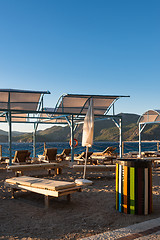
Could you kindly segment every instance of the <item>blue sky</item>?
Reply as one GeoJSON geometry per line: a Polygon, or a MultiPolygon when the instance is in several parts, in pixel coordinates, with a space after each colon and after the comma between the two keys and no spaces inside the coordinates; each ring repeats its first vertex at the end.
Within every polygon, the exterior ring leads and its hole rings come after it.
{"type": "Polygon", "coordinates": [[[149,109],[160,109],[160,0],[151,1],[143,0],[44,0],[0,0],[0,88],[9,88],[39,90],[49,90],[52,94],[45,97],[45,105],[49,107],[54,107],[60,95],[64,93],[74,93],[116,95],[129,95],[132,97],[119,100],[115,109],[117,113],[124,112],[141,114],[149,109]]]}

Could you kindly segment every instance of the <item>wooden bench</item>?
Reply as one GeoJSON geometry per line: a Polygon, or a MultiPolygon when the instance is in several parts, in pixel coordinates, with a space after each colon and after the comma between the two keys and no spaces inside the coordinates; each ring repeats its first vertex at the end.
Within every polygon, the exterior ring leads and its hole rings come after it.
{"type": "Polygon", "coordinates": [[[27,176],[19,176],[21,177],[9,178],[11,179],[6,179],[4,185],[9,188],[11,188],[12,196],[13,197],[15,197],[14,192],[20,190],[25,190],[30,191],[36,193],[43,194],[45,197],[45,208],[48,208],[49,206],[49,198],[52,197],[58,197],[66,195],[67,196],[67,200],[70,201],[70,194],[75,193],[73,192],[81,191],[81,187],[77,186],[75,182],[58,181],[40,178],[31,177],[27,176]]]}
{"type": "Polygon", "coordinates": [[[7,170],[11,170],[16,173],[15,174],[16,176],[23,175],[24,171],[41,170],[48,170],[49,175],[50,174],[52,169],[56,170],[55,171],[55,174],[60,174],[62,171],[62,165],[58,163],[44,163],[38,164],[38,163],[36,164],[31,164],[17,165],[7,166],[7,170]]]}
{"type": "MultiPolygon", "coordinates": [[[[86,168],[86,172],[97,172],[108,171],[112,171],[114,172],[116,168],[116,165],[87,165],[86,168]]],[[[83,171],[84,169],[84,165],[73,165],[73,169],[77,171],[83,171]]]]}

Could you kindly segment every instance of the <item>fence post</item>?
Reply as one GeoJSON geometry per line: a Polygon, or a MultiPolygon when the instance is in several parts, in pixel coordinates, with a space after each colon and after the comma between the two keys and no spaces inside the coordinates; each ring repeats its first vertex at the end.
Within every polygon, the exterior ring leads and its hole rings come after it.
{"type": "Polygon", "coordinates": [[[46,148],[46,142],[44,142],[44,152],[46,148]]]}

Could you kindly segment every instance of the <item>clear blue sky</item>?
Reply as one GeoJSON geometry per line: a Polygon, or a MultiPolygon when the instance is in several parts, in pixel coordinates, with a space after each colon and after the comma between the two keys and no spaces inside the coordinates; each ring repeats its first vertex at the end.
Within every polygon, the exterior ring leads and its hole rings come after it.
{"type": "Polygon", "coordinates": [[[12,88],[38,90],[50,90],[52,94],[45,97],[45,106],[54,107],[60,95],[64,93],[73,93],[125,95],[130,95],[130,98],[122,99],[117,102],[116,113],[125,112],[141,114],[149,109],[160,109],[160,0],[58,0],[0,0],[0,88],[12,88]]]}

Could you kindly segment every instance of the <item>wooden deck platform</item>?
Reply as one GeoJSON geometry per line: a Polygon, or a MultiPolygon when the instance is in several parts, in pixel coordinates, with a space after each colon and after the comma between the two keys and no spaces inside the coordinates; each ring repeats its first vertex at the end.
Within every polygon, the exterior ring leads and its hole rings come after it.
{"type": "Polygon", "coordinates": [[[14,197],[14,192],[18,190],[25,190],[30,191],[36,193],[45,195],[45,207],[48,208],[49,206],[49,197],[58,197],[66,195],[67,196],[67,200],[70,200],[70,194],[81,190],[81,187],[77,186],[75,182],[58,181],[40,178],[31,177],[25,176],[20,176],[22,177],[18,177],[7,179],[5,181],[5,186],[11,188],[12,192],[12,196],[14,197]]]}

